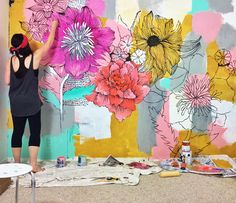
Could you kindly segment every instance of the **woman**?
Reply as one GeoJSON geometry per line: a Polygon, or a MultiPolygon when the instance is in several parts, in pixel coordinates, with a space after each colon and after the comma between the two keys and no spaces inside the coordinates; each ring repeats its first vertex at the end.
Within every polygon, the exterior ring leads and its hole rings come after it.
{"type": "Polygon", "coordinates": [[[6,65],[5,78],[5,83],[10,85],[9,94],[10,105],[13,122],[13,131],[11,143],[12,150],[14,159],[16,163],[20,162],[21,151],[22,145],[22,137],[24,132],[26,121],[28,120],[30,129],[29,148],[30,159],[30,163],[32,167],[32,172],[37,172],[41,170],[40,166],[38,166],[37,161],[38,152],[40,144],[41,118],[41,102],[38,93],[38,71],[41,59],[43,58],[53,43],[58,22],[57,20],[53,20],[51,25],[51,29],[50,34],[46,43],[41,47],[34,52],[30,48],[27,37],[22,34],[14,34],[11,40],[12,47],[11,47],[10,51],[13,55],[8,61],[6,65]]]}

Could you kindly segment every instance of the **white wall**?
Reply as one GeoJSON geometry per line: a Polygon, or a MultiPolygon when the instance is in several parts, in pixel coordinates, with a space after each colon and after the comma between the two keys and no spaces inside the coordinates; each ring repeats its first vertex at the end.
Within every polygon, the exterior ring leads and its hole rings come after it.
{"type": "Polygon", "coordinates": [[[0,162],[7,160],[7,120],[8,100],[8,88],[4,83],[4,76],[5,64],[8,57],[8,33],[9,13],[9,6],[8,1],[3,0],[5,1],[1,1],[0,12],[0,162]]]}

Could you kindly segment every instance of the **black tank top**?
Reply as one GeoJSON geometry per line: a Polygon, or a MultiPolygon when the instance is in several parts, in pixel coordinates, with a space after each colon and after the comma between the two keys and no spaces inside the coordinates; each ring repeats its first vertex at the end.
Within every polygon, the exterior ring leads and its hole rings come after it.
{"type": "Polygon", "coordinates": [[[38,94],[38,70],[33,70],[33,53],[32,55],[30,65],[28,70],[25,66],[25,57],[18,57],[19,61],[19,69],[15,72],[13,68],[12,59],[11,57],[10,70],[10,84],[9,95],[11,111],[12,115],[21,117],[24,116],[28,116],[36,114],[40,110],[42,102],[41,101],[38,94]]]}

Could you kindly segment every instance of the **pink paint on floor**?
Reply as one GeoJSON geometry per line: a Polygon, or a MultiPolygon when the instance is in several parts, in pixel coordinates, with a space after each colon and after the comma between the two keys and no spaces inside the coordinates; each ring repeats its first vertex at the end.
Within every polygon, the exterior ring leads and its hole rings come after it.
{"type": "Polygon", "coordinates": [[[217,36],[223,22],[223,19],[221,15],[222,14],[210,12],[201,12],[194,15],[193,14],[192,25],[192,31],[202,36],[205,42],[209,43],[210,42],[215,40],[217,36]]]}

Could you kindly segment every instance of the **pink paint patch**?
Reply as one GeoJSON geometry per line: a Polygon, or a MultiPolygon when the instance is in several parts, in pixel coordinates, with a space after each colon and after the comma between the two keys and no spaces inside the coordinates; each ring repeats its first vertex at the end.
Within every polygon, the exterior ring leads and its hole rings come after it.
{"type": "Polygon", "coordinates": [[[111,28],[114,32],[115,34],[115,38],[112,44],[114,46],[118,46],[120,42],[122,37],[129,36],[131,37],[132,34],[131,34],[130,30],[126,27],[122,25],[117,23],[116,21],[112,20],[107,20],[106,25],[106,26],[111,28]]]}
{"type": "Polygon", "coordinates": [[[24,10],[25,20],[28,22],[30,19],[32,15],[32,11],[27,8],[29,8],[35,4],[35,1],[33,0],[27,0],[29,1],[25,1],[24,6],[24,10]]]}
{"type": "Polygon", "coordinates": [[[102,0],[87,0],[86,5],[87,6],[91,9],[92,9],[92,10],[96,16],[103,16],[105,9],[105,2],[102,0]]]}
{"type": "Polygon", "coordinates": [[[213,144],[220,148],[225,146],[229,144],[224,140],[224,133],[226,130],[227,129],[223,128],[220,126],[216,124],[212,124],[212,122],[208,127],[209,133],[210,131],[209,136],[211,137],[212,143],[213,144]]]}
{"type": "Polygon", "coordinates": [[[217,36],[223,22],[223,19],[221,15],[222,14],[210,12],[202,12],[194,15],[192,21],[192,26],[193,32],[194,32],[202,36],[204,40],[208,43],[212,41],[214,41],[217,36]]]}
{"type": "Polygon", "coordinates": [[[232,56],[232,60],[236,60],[236,46],[234,47],[230,50],[232,56]]]}
{"type": "Polygon", "coordinates": [[[165,159],[170,158],[170,155],[174,147],[177,143],[178,131],[175,130],[170,126],[169,121],[169,103],[170,102],[166,101],[160,114],[157,120],[157,126],[156,142],[157,146],[152,148],[153,157],[151,158],[158,159],[165,159]]]}

